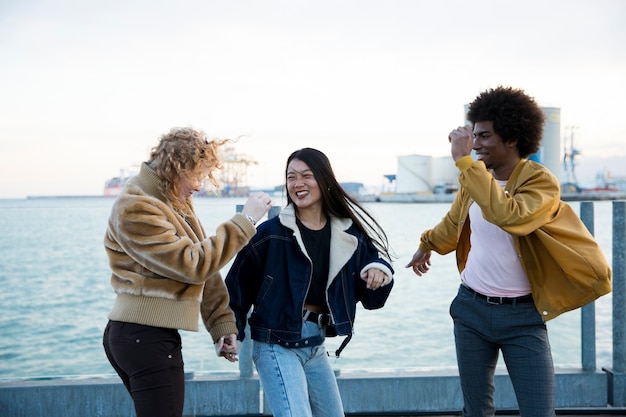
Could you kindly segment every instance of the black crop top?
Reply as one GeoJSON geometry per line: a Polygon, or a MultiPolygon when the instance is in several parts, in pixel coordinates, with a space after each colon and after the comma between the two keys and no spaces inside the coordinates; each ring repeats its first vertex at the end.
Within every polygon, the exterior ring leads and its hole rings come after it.
{"type": "Polygon", "coordinates": [[[330,242],[331,231],[330,228],[330,219],[328,219],[325,226],[319,230],[310,230],[297,219],[297,223],[306,249],[312,262],[312,278],[310,286],[305,302],[307,304],[326,306],[326,298],[325,291],[328,278],[329,264],[330,242]]]}

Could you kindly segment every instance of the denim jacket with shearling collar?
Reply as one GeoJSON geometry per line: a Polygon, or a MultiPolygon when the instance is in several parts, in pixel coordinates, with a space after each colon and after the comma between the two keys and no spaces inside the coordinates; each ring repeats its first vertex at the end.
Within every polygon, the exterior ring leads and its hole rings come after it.
{"type": "MultiPolygon", "coordinates": [[[[230,299],[230,305],[235,314],[240,340],[244,339],[244,330],[249,309],[254,306],[249,320],[251,339],[268,343],[276,343],[289,347],[315,346],[322,342],[322,338],[302,339],[301,334],[303,310],[312,275],[312,263],[307,253],[296,223],[295,211],[292,205],[287,205],[279,215],[260,224],[256,235],[237,256],[226,278],[230,299]]],[[[370,268],[379,268],[392,278],[393,270],[389,262],[383,259],[379,252],[353,224],[351,219],[330,217],[331,232],[329,272],[326,288],[327,303],[337,334],[342,335],[352,335],[358,301],[367,309],[377,309],[383,307],[393,286],[393,280],[387,285],[374,291],[366,288],[366,283],[359,275],[370,268]]]]}

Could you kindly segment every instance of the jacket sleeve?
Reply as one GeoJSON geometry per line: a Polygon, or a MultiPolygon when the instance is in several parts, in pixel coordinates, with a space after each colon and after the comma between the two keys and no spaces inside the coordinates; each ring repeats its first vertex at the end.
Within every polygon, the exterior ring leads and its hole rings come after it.
{"type": "Polygon", "coordinates": [[[457,194],[449,210],[439,223],[431,229],[424,231],[420,238],[420,248],[423,252],[434,251],[441,255],[447,254],[457,249],[457,244],[461,226],[464,219],[463,217],[462,202],[466,199],[464,191],[461,188],[457,194]]]}
{"type": "Polygon", "coordinates": [[[166,204],[147,198],[133,198],[127,205],[122,201],[109,222],[109,228],[121,250],[146,269],[159,276],[191,284],[201,284],[227,264],[257,231],[242,214],[236,214],[229,220],[219,225],[214,235],[197,242],[182,232],[186,226],[181,218],[171,211],[166,204]]]}
{"type": "Polygon", "coordinates": [[[457,166],[460,170],[459,181],[461,186],[480,207],[484,217],[489,222],[498,226],[510,234],[520,236],[528,235],[550,221],[558,206],[560,198],[559,183],[547,169],[536,169],[524,162],[520,163],[513,172],[506,189],[502,188],[487,170],[482,161],[473,162],[469,156],[457,160],[457,166]]]}
{"type": "Polygon", "coordinates": [[[363,307],[368,310],[372,310],[382,308],[385,304],[389,296],[394,284],[393,276],[394,272],[392,265],[384,259],[380,257],[379,253],[375,246],[370,242],[364,239],[360,239],[361,252],[360,259],[365,260],[364,264],[359,267],[360,269],[356,271],[357,277],[355,277],[357,294],[357,301],[360,301],[363,307]],[[366,285],[367,283],[359,276],[365,271],[373,268],[377,268],[383,271],[390,276],[391,280],[389,284],[376,290],[368,289],[366,285]]]}
{"type": "Polygon", "coordinates": [[[226,277],[225,283],[230,297],[230,307],[233,311],[238,331],[238,339],[243,341],[245,337],[245,329],[249,311],[256,298],[259,284],[262,280],[263,268],[258,261],[258,257],[251,242],[237,255],[226,277]]]}
{"type": "Polygon", "coordinates": [[[233,312],[229,306],[229,298],[227,290],[221,275],[218,273],[211,276],[206,282],[204,286],[201,304],[201,316],[205,327],[210,333],[214,344],[222,336],[232,334],[237,334],[238,332],[233,312]]]}

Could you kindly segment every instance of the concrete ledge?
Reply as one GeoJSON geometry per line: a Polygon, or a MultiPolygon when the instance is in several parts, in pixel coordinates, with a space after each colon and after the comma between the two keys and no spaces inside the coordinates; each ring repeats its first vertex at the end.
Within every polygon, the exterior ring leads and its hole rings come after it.
{"type": "MultiPolygon", "coordinates": [[[[374,413],[378,415],[422,412],[459,412],[462,408],[462,395],[457,372],[437,372],[389,373],[346,372],[337,376],[346,414],[374,413]]],[[[134,408],[129,396],[117,377],[56,380],[19,381],[0,383],[0,417],[43,417],[56,416],[79,417],[87,416],[108,417],[134,417],[134,408]]],[[[188,416],[233,416],[270,415],[267,406],[261,406],[262,392],[258,378],[241,378],[236,374],[203,376],[198,375],[187,380],[184,414],[188,416]]],[[[556,408],[595,408],[608,407],[608,375],[603,372],[585,372],[577,369],[560,370],[556,373],[556,408]]],[[[496,389],[495,398],[498,411],[518,409],[510,378],[505,373],[496,375],[496,389]]]]}
{"type": "Polygon", "coordinates": [[[199,415],[217,416],[244,415],[259,414],[261,394],[259,378],[240,378],[236,375],[225,377],[197,377],[187,381],[186,388],[184,415],[194,416],[199,415]]]}
{"type": "Polygon", "coordinates": [[[348,413],[393,412],[418,411],[449,411],[462,409],[462,396],[458,376],[454,375],[438,375],[420,374],[422,375],[354,376],[344,376],[337,378],[344,405],[344,411],[348,413]]]}
{"type": "Polygon", "coordinates": [[[556,376],[556,408],[583,408],[608,407],[608,375],[604,372],[594,372],[578,370],[570,370],[569,372],[557,371],[556,376]]]}
{"type": "MultiPolygon", "coordinates": [[[[346,413],[357,413],[386,412],[390,413],[424,411],[440,412],[461,410],[463,405],[462,394],[458,374],[451,372],[446,375],[439,371],[435,373],[428,373],[393,375],[346,374],[339,377],[338,381],[346,413]]],[[[607,375],[603,372],[588,372],[573,370],[557,370],[555,392],[557,408],[607,407],[607,375]]],[[[512,384],[508,375],[500,372],[495,379],[495,402],[498,410],[517,410],[518,406],[512,384]]]]}
{"type": "MultiPolygon", "coordinates": [[[[0,383],[0,417],[44,417],[55,416],[78,417],[90,416],[105,417],[135,417],[133,404],[125,388],[119,378],[97,378],[93,379],[29,381],[0,383]]],[[[260,385],[258,379],[241,379],[237,376],[220,376],[197,377],[186,381],[186,389],[184,413],[186,416],[205,415],[217,416],[234,415],[253,415],[259,413],[260,395],[260,385]]]]}

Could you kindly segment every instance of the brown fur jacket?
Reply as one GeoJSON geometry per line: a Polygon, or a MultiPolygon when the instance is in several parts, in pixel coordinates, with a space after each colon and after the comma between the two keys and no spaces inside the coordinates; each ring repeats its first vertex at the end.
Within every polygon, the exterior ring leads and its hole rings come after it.
{"type": "Polygon", "coordinates": [[[237,332],[234,316],[229,307],[228,293],[219,271],[250,239],[257,231],[254,227],[242,214],[235,214],[230,220],[219,225],[214,236],[207,237],[190,202],[186,217],[174,210],[157,188],[158,178],[152,169],[144,163],[139,174],[127,183],[113,205],[104,241],[112,272],[111,283],[117,296],[116,301],[108,317],[112,320],[142,324],[151,326],[198,331],[199,313],[214,342],[223,335],[237,332]]]}

